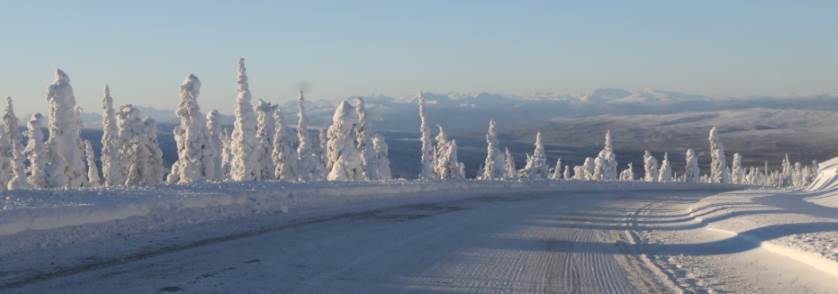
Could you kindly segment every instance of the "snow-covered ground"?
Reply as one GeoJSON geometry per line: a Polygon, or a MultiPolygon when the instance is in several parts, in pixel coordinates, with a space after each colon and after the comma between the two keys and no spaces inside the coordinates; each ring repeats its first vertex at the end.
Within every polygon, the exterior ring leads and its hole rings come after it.
{"type": "Polygon", "coordinates": [[[266,182],[211,184],[104,190],[17,192],[6,196],[0,216],[0,288],[3,292],[74,293],[111,292],[136,293],[175,292],[335,293],[450,292],[485,293],[612,292],[682,292],[837,293],[838,211],[805,201],[821,193],[749,189],[724,185],[554,181],[524,182],[416,182],[396,181],[384,183],[333,183],[289,184],[266,182]]]}

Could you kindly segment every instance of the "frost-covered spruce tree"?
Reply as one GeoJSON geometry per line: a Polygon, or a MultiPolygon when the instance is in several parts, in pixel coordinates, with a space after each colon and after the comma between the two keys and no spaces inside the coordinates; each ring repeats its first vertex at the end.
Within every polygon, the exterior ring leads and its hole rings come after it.
{"type": "Polygon", "coordinates": [[[274,174],[274,178],[285,181],[297,181],[298,177],[295,173],[296,154],[291,145],[290,138],[286,131],[287,128],[281,111],[274,111],[275,132],[273,139],[272,159],[275,167],[274,174]]]}
{"type": "Polygon", "coordinates": [[[441,166],[437,169],[439,178],[443,180],[459,180],[463,179],[461,173],[462,167],[462,163],[459,162],[457,154],[458,149],[456,144],[456,140],[451,140],[447,143],[441,158],[438,158],[438,164],[441,166]]]}
{"type": "Polygon", "coordinates": [[[508,180],[512,180],[518,178],[517,170],[515,160],[508,148],[505,148],[504,155],[504,178],[508,180]]]}
{"type": "Polygon", "coordinates": [[[11,159],[11,164],[12,176],[5,187],[9,190],[18,190],[31,189],[32,187],[27,181],[27,177],[24,162],[24,157],[23,153],[21,149],[24,148],[19,144],[14,147],[13,152],[13,156],[11,159]]]}
{"type": "Polygon", "coordinates": [[[783,187],[791,185],[792,181],[792,165],[788,154],[786,153],[781,166],[782,168],[780,174],[780,183],[777,185],[783,186],[783,187]]]}
{"type": "Polygon", "coordinates": [[[221,114],[216,110],[211,110],[207,115],[207,121],[208,151],[208,164],[207,169],[212,171],[206,174],[213,176],[207,180],[216,181],[220,181],[226,179],[226,173],[223,167],[224,145],[222,137],[221,114]]]}
{"type": "Polygon", "coordinates": [[[490,120],[486,137],[487,145],[487,155],[484,161],[483,168],[478,179],[485,180],[495,180],[502,179],[504,173],[500,166],[503,164],[502,156],[497,148],[497,142],[496,123],[494,120],[490,120]]]}
{"type": "Polygon", "coordinates": [[[578,165],[573,167],[573,177],[571,177],[575,180],[585,180],[587,179],[585,173],[586,175],[585,166],[583,165],[580,166],[578,165]]]}
{"type": "Polygon", "coordinates": [[[256,151],[258,154],[257,158],[260,166],[258,169],[257,180],[268,180],[275,179],[275,172],[276,168],[272,160],[273,148],[273,137],[275,130],[274,114],[277,110],[278,106],[269,102],[260,99],[257,103],[256,109],[257,115],[257,134],[256,136],[258,144],[256,151]]]}
{"type": "Polygon", "coordinates": [[[570,165],[566,165],[564,166],[563,179],[571,179],[570,169],[570,165]]]}
{"type": "Polygon", "coordinates": [[[48,187],[61,187],[74,188],[81,187],[86,178],[86,171],[84,167],[82,145],[80,135],[81,126],[80,119],[80,110],[76,107],[76,103],[69,77],[59,69],[56,73],[55,79],[49,87],[47,97],[49,109],[48,116],[48,127],[49,135],[47,143],[47,159],[46,178],[48,187]]]}
{"type": "Polygon", "coordinates": [[[232,155],[231,136],[227,129],[222,129],[221,142],[222,142],[221,165],[221,169],[225,179],[228,179],[230,175],[230,167],[232,159],[232,155]]]}
{"type": "Polygon", "coordinates": [[[24,151],[29,163],[29,167],[27,181],[32,188],[42,188],[47,187],[46,171],[47,163],[47,152],[44,140],[44,135],[42,129],[44,126],[44,117],[39,113],[34,113],[30,118],[27,124],[27,144],[24,151]]]}
{"type": "Polygon", "coordinates": [[[419,177],[420,180],[431,180],[437,178],[434,172],[435,152],[431,140],[431,131],[428,125],[425,110],[425,102],[424,93],[420,91],[418,98],[419,115],[420,123],[421,160],[421,167],[419,177]]]}
{"type": "Polygon", "coordinates": [[[158,146],[156,124],[152,119],[144,118],[140,110],[132,105],[122,105],[116,114],[118,134],[120,139],[119,150],[124,161],[122,174],[125,174],[125,181],[119,185],[133,186],[156,185],[161,183],[165,171],[162,159],[162,152],[158,146]]]}
{"type": "Polygon", "coordinates": [[[621,171],[620,175],[619,176],[620,181],[634,181],[633,164],[629,162],[625,170],[621,171]]]}
{"type": "Polygon", "coordinates": [[[434,138],[436,143],[435,148],[433,173],[436,178],[443,179],[442,174],[447,172],[446,170],[449,166],[446,156],[448,152],[449,142],[448,138],[442,126],[437,125],[438,130],[437,134],[434,138]]]}
{"type": "Polygon", "coordinates": [[[101,181],[98,168],[95,162],[95,157],[91,142],[87,140],[84,140],[85,151],[87,170],[87,187],[100,187],[101,181]]]}
{"type": "Polygon", "coordinates": [[[533,154],[529,156],[524,169],[519,173],[524,177],[531,179],[546,179],[549,174],[549,168],[547,164],[546,157],[542,140],[541,133],[537,131],[533,154]]]}
{"type": "Polygon", "coordinates": [[[686,154],[684,180],[689,183],[697,183],[701,181],[700,169],[699,168],[697,155],[693,149],[687,149],[686,154]]]}
{"type": "Polygon", "coordinates": [[[375,161],[376,157],[372,145],[372,135],[370,125],[368,121],[364,101],[362,97],[356,97],[355,102],[355,107],[357,122],[355,131],[356,133],[356,145],[361,157],[362,162],[363,178],[366,180],[378,180],[377,164],[375,161]]]}
{"type": "Polygon", "coordinates": [[[586,180],[595,180],[594,174],[596,170],[595,159],[590,157],[586,157],[584,162],[583,163],[583,178],[586,180]]]}
{"type": "Polygon", "coordinates": [[[102,128],[103,132],[101,140],[101,152],[100,157],[102,164],[103,182],[104,186],[111,186],[122,185],[125,181],[123,172],[124,167],[119,150],[119,140],[117,132],[117,127],[115,113],[113,106],[113,99],[108,85],[104,87],[104,96],[102,102],[102,128]]]}
{"type": "MultiPolygon", "coordinates": [[[[189,74],[180,87],[181,102],[176,113],[180,120],[180,124],[174,129],[174,137],[177,145],[178,159],[172,166],[167,182],[171,183],[186,184],[205,181],[213,178],[210,160],[211,151],[209,147],[205,117],[200,110],[197,99],[200,93],[201,83],[195,75],[189,74]]],[[[131,165],[130,161],[126,160],[126,164],[131,165]]]]}
{"type": "Polygon", "coordinates": [[[732,183],[737,184],[743,184],[745,175],[744,167],[742,165],[742,156],[738,153],[734,153],[732,165],[731,170],[731,179],[732,183]]]}
{"type": "Polygon", "coordinates": [[[346,101],[342,101],[338,106],[333,116],[333,122],[328,131],[328,138],[327,149],[329,161],[327,180],[332,181],[354,181],[363,179],[363,174],[360,154],[356,147],[355,130],[354,132],[356,120],[353,109],[346,101]]]}
{"type": "Polygon", "coordinates": [[[318,150],[315,154],[319,161],[312,160],[312,164],[316,164],[316,168],[312,169],[317,179],[325,179],[326,177],[328,161],[327,150],[328,137],[327,132],[327,128],[321,128],[318,132],[318,150]]]}
{"type": "Polygon", "coordinates": [[[377,134],[374,135],[372,140],[373,148],[376,158],[375,162],[377,163],[378,167],[377,166],[378,176],[379,180],[387,180],[392,179],[392,172],[390,166],[389,154],[389,150],[388,146],[385,141],[384,137],[377,134]]]}
{"type": "Polygon", "coordinates": [[[656,182],[658,179],[658,163],[657,161],[650,151],[646,150],[644,154],[644,181],[649,182],[656,182]]]}
{"type": "Polygon", "coordinates": [[[299,180],[304,181],[321,180],[325,179],[325,172],[326,161],[325,150],[327,138],[325,130],[320,129],[320,154],[316,153],[314,146],[308,135],[308,120],[305,108],[305,99],[303,91],[300,91],[297,105],[298,109],[297,116],[298,120],[297,127],[297,139],[298,143],[296,153],[296,172],[299,180]]]}
{"type": "Polygon", "coordinates": [[[18,120],[15,114],[11,97],[7,97],[7,106],[4,113],[2,130],[0,130],[0,191],[6,189],[8,182],[14,177],[15,171],[15,158],[16,152],[19,153],[22,149],[20,142],[18,127],[18,120]]]}
{"type": "Polygon", "coordinates": [[[558,158],[556,162],[555,167],[553,168],[549,177],[549,179],[554,180],[558,180],[562,179],[562,165],[561,158],[558,158]]]}
{"type": "Polygon", "coordinates": [[[718,136],[717,127],[712,127],[709,133],[709,137],[711,158],[711,169],[710,178],[712,183],[731,183],[731,177],[726,162],[726,157],[723,145],[718,136]]]}
{"type": "Polygon", "coordinates": [[[599,153],[597,157],[599,160],[599,164],[596,169],[595,175],[595,179],[599,180],[612,181],[617,180],[617,162],[615,153],[613,151],[611,130],[607,130],[604,141],[603,148],[599,153]]]}
{"type": "Polygon", "coordinates": [[[235,117],[232,135],[231,136],[231,151],[232,159],[230,165],[230,178],[235,181],[252,181],[257,179],[260,174],[257,149],[259,144],[256,137],[257,127],[256,116],[251,101],[251,94],[248,83],[244,58],[240,58],[238,63],[237,74],[237,94],[234,112],[235,117]]]}
{"type": "Polygon", "coordinates": [[[665,153],[658,175],[658,182],[662,182],[664,183],[671,182],[673,181],[673,177],[671,165],[668,159],[668,153],[665,153]]]}

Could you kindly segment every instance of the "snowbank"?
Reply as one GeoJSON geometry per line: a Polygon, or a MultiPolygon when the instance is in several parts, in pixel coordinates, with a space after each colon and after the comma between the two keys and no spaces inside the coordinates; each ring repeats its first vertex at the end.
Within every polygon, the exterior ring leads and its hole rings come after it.
{"type": "Polygon", "coordinates": [[[838,208],[838,157],[836,157],[820,164],[819,171],[816,178],[808,188],[809,191],[818,193],[813,196],[807,198],[808,201],[818,205],[834,208],[838,208]]]}

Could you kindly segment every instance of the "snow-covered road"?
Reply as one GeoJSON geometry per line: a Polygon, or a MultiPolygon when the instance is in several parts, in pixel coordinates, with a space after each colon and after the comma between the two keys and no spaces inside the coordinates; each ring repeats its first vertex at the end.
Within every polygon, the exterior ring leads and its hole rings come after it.
{"type": "Polygon", "coordinates": [[[158,293],[175,292],[198,293],[623,293],[717,292],[798,293],[838,293],[838,278],[792,259],[767,250],[755,243],[707,227],[712,220],[698,220],[695,214],[685,213],[698,202],[719,192],[658,192],[558,193],[524,193],[394,207],[321,218],[251,234],[160,252],[143,257],[30,281],[20,287],[2,290],[11,293],[158,293]]]}

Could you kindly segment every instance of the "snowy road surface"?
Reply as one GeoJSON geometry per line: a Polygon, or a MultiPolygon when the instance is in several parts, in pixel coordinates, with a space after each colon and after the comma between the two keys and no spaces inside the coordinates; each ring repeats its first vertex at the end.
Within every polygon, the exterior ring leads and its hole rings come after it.
{"type": "Polygon", "coordinates": [[[16,288],[0,290],[4,293],[310,293],[669,293],[675,292],[798,293],[838,293],[838,277],[760,247],[757,243],[710,229],[684,210],[716,192],[682,192],[532,193],[477,198],[450,202],[420,204],[341,215],[236,238],[183,248],[132,260],[31,281],[16,288]]]}

